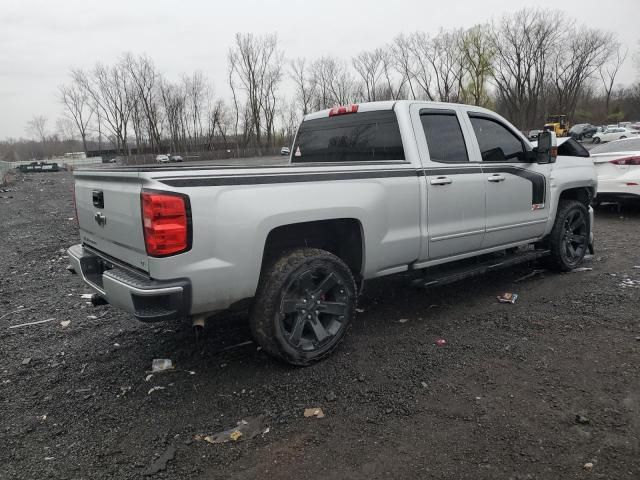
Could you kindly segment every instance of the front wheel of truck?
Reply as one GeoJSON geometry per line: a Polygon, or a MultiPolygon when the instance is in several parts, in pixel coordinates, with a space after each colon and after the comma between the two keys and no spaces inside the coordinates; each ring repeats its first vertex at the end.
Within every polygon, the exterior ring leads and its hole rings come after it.
{"type": "Polygon", "coordinates": [[[326,251],[312,248],[302,248],[288,251],[265,268],[261,275],[260,281],[250,317],[251,330],[256,341],[269,354],[291,364],[305,366],[320,360],[330,354],[343,339],[355,314],[357,291],[353,276],[348,266],[338,257],[326,251]]]}
{"type": "Polygon", "coordinates": [[[589,247],[590,227],[590,218],[586,205],[576,200],[561,200],[558,208],[554,225],[546,243],[551,253],[550,263],[553,268],[562,271],[569,271],[577,267],[582,261],[589,247]]]}

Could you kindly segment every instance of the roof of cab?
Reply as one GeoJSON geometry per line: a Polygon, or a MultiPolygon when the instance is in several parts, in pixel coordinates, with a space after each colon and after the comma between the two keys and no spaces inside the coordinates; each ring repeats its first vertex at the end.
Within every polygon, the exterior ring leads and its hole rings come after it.
{"type": "MultiPolygon", "coordinates": [[[[358,103],[358,112],[365,112],[385,110],[392,110],[397,104],[407,104],[418,103],[423,104],[427,107],[443,107],[471,109],[478,112],[493,113],[491,111],[481,107],[456,103],[438,102],[422,100],[398,100],[396,101],[382,101],[358,103]]],[[[319,111],[310,113],[304,116],[303,121],[328,117],[331,109],[326,109],[319,111]]]]}

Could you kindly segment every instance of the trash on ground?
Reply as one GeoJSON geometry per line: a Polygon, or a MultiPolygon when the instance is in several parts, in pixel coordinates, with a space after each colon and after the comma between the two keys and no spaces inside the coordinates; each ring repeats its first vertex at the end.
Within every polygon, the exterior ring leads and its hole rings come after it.
{"type": "Polygon", "coordinates": [[[153,359],[152,362],[152,372],[156,373],[168,370],[173,370],[174,366],[171,359],[153,359]]]}
{"type": "Polygon", "coordinates": [[[584,272],[588,271],[592,271],[594,269],[590,267],[578,267],[580,268],[576,268],[572,270],[571,269],[571,273],[584,272]]]}
{"type": "Polygon", "coordinates": [[[46,323],[55,320],[55,318],[50,318],[48,319],[25,323],[22,324],[12,325],[7,328],[12,329],[28,326],[36,325],[46,323]]]}
{"type": "Polygon", "coordinates": [[[404,323],[408,322],[408,319],[404,318],[401,319],[400,318],[398,322],[400,323],[404,323]]]}
{"type": "Polygon", "coordinates": [[[126,395],[131,389],[131,387],[129,386],[121,386],[120,389],[120,394],[119,394],[115,397],[118,398],[126,395]]]}
{"type": "Polygon", "coordinates": [[[518,297],[518,294],[509,292],[507,292],[497,297],[500,303],[508,303],[515,304],[516,301],[518,297]]]}
{"type": "Polygon", "coordinates": [[[264,427],[265,416],[257,416],[255,417],[250,417],[237,423],[237,426],[212,435],[202,436],[197,434],[194,438],[197,440],[203,440],[209,443],[214,444],[226,443],[230,441],[235,442],[243,440],[248,440],[253,438],[260,434],[265,434],[269,432],[269,428],[264,427]]]}
{"type": "Polygon", "coordinates": [[[581,424],[589,424],[590,422],[590,420],[586,417],[582,415],[577,414],[575,417],[575,422],[581,424]]]}
{"type": "Polygon", "coordinates": [[[69,321],[71,320],[63,320],[65,321],[61,321],[60,324],[63,328],[65,328],[69,326],[71,322],[69,321]]]}
{"type": "Polygon", "coordinates": [[[421,384],[422,388],[428,388],[428,384],[426,382],[422,381],[421,384]]]}
{"type": "Polygon", "coordinates": [[[583,469],[587,471],[591,471],[593,468],[594,464],[592,462],[588,462],[584,464],[583,469]]]}
{"type": "Polygon", "coordinates": [[[153,374],[149,374],[145,377],[145,381],[148,382],[153,376],[153,374]]]}
{"type": "Polygon", "coordinates": [[[142,472],[144,476],[149,476],[154,475],[166,469],[166,466],[169,461],[173,460],[176,452],[176,446],[170,445],[158,458],[154,460],[146,470],[142,472]]]}
{"type": "Polygon", "coordinates": [[[304,411],[304,417],[309,417],[324,418],[324,414],[321,408],[306,408],[304,411]]]}
{"type": "Polygon", "coordinates": [[[533,271],[515,280],[514,283],[518,283],[530,278],[531,278],[546,271],[545,269],[534,269],[533,271]]]}
{"type": "Polygon", "coordinates": [[[82,293],[80,297],[83,299],[91,299],[93,296],[93,294],[87,293],[83,294],[82,293]]]}
{"type": "Polygon", "coordinates": [[[28,365],[31,361],[31,357],[28,357],[24,359],[23,360],[21,363],[23,365],[28,365]]]}
{"type": "Polygon", "coordinates": [[[325,395],[326,400],[330,402],[336,401],[337,397],[335,393],[336,392],[331,391],[325,395]]]}
{"type": "Polygon", "coordinates": [[[94,315],[91,315],[87,316],[87,319],[94,320],[92,319],[97,319],[98,317],[94,315]]]}
{"type": "Polygon", "coordinates": [[[435,344],[439,346],[443,346],[447,344],[447,341],[445,339],[441,338],[435,340],[435,344]]]}
{"type": "Polygon", "coordinates": [[[637,265],[632,268],[636,269],[640,269],[640,265],[637,265]]]}
{"type": "Polygon", "coordinates": [[[154,392],[157,391],[166,389],[166,387],[160,386],[154,386],[148,391],[148,395],[149,395],[154,392]]]}
{"type": "Polygon", "coordinates": [[[357,308],[355,309],[357,313],[364,313],[365,311],[365,310],[361,308],[357,308]]]}

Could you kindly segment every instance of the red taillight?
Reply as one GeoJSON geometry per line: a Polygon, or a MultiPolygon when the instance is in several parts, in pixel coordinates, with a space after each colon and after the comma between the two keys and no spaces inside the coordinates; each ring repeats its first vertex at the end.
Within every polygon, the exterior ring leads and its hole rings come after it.
{"type": "Polygon", "coordinates": [[[620,158],[620,159],[612,160],[608,163],[610,163],[618,165],[632,165],[636,166],[640,165],[640,156],[629,156],[631,157],[620,158]]]}
{"type": "Polygon", "coordinates": [[[158,257],[172,255],[184,252],[190,248],[190,217],[188,197],[178,194],[143,191],[141,195],[143,228],[146,247],[148,255],[158,257]]]}
{"type": "Polygon", "coordinates": [[[352,105],[344,106],[336,106],[332,108],[329,112],[329,117],[357,112],[359,106],[356,104],[350,104],[352,105]]]}

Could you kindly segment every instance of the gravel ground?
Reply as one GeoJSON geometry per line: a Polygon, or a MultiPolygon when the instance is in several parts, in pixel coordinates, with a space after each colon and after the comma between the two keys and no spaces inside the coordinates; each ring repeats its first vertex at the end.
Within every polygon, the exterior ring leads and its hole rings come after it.
{"type": "Polygon", "coordinates": [[[545,272],[515,283],[533,269],[526,266],[427,291],[410,288],[406,278],[398,276],[368,284],[352,332],[333,356],[309,369],[293,368],[271,360],[249,340],[246,320],[240,317],[212,320],[197,344],[188,324],[142,324],[107,306],[92,308],[80,295],[87,292],[78,277],[67,272],[64,249],[78,240],[73,211],[71,174],[62,172],[19,177],[9,192],[0,192],[0,359],[0,479],[60,478],[71,479],[187,478],[206,479],[300,478],[349,479],[398,478],[466,479],[640,479],[640,304],[640,210],[600,209],[596,216],[596,256],[586,264],[594,270],[563,275],[545,272]],[[211,444],[200,438],[234,426],[244,418],[259,433],[255,438],[228,444],[211,444]],[[148,376],[154,358],[172,358],[177,370],[148,376]],[[511,290],[520,294],[516,305],[498,304],[495,296],[511,290]],[[325,418],[303,417],[306,407],[321,407],[325,418]],[[47,322],[14,328],[26,322],[47,322]]]}

